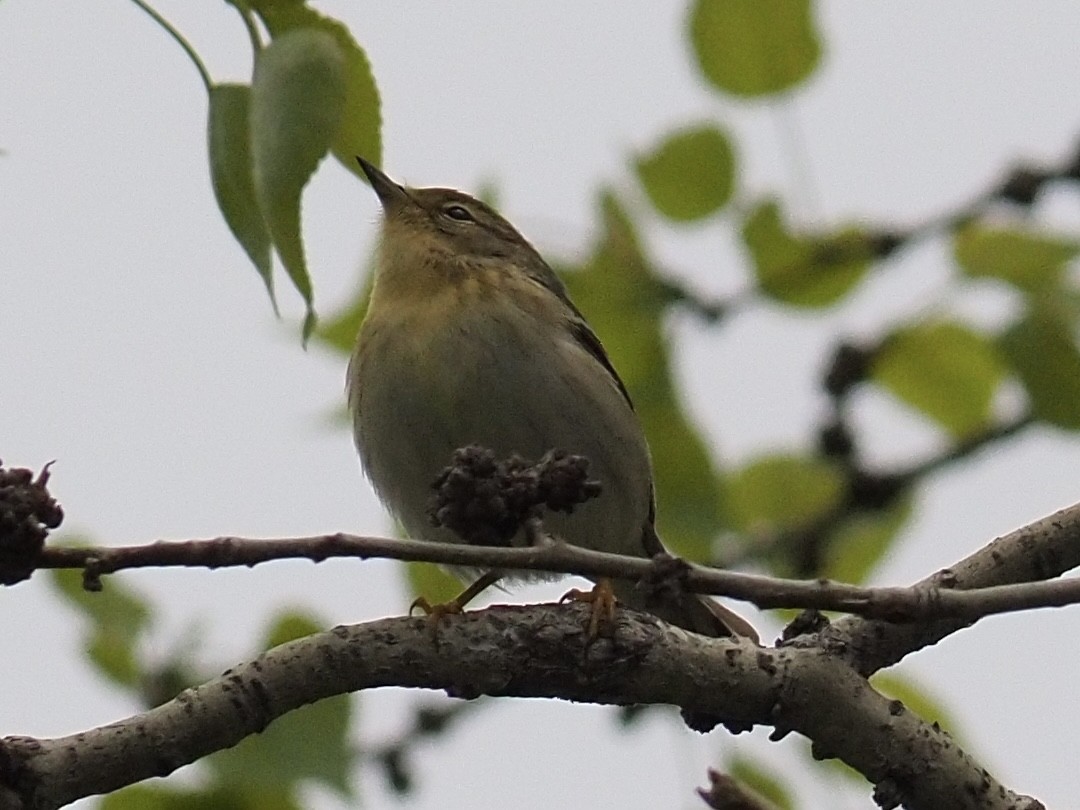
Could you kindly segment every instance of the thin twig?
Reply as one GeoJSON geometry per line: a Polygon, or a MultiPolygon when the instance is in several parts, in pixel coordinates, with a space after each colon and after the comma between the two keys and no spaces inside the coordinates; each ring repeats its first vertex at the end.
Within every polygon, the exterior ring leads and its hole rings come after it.
{"type": "MultiPolygon", "coordinates": [[[[555,542],[524,548],[488,547],[340,534],[274,539],[224,537],[208,540],[161,542],[127,547],[45,548],[34,563],[36,568],[82,568],[87,588],[101,588],[100,576],[129,568],[152,567],[207,567],[250,566],[279,559],[309,559],[317,563],[332,557],[381,558],[430,562],[471,568],[522,569],[653,582],[672,577],[679,579],[687,590],[748,601],[763,609],[788,608],[831,610],[895,622],[905,622],[947,618],[969,622],[988,615],[1046,607],[1058,607],[1080,602],[1080,579],[1012,582],[967,590],[954,589],[946,571],[917,586],[870,588],[822,580],[793,580],[708,568],[660,557],[650,560],[599,552],[555,542]]],[[[1059,544],[1080,546],[1080,503],[1040,522],[1051,521],[1057,532],[1059,544]]],[[[1080,564],[1080,559],[1056,557],[1069,563],[1063,570],[1047,570],[1040,579],[1054,577],[1080,564]]],[[[994,543],[1006,543],[1011,535],[994,543]]]]}

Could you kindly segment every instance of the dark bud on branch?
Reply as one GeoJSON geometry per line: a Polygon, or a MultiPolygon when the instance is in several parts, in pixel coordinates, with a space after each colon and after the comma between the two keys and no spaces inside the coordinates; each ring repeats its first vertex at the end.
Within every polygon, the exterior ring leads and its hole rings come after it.
{"type": "Polygon", "coordinates": [[[32,471],[24,468],[5,469],[0,461],[0,585],[11,585],[28,578],[35,568],[35,561],[43,547],[49,530],[57,528],[63,520],[63,510],[48,492],[49,464],[35,477],[32,471]]]}
{"type": "Polygon", "coordinates": [[[541,517],[543,509],[569,513],[578,505],[601,494],[601,483],[588,477],[588,458],[553,449],[536,463],[516,455],[497,460],[492,450],[474,445],[455,450],[451,463],[434,481],[435,496],[429,510],[433,525],[447,527],[470,544],[498,546],[507,545],[529,519],[541,517]]]}

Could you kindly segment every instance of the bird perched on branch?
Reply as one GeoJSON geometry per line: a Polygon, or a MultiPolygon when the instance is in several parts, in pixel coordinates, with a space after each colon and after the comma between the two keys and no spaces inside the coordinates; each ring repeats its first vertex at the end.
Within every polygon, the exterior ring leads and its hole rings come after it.
{"type": "MultiPolygon", "coordinates": [[[[538,461],[554,450],[587,458],[589,476],[600,481],[600,493],[569,511],[544,514],[543,530],[580,547],[647,558],[665,551],[654,527],[655,509],[651,464],[646,440],[628,394],[600,342],[552,269],[522,235],[491,207],[462,192],[444,188],[409,188],[398,184],[362,158],[361,165],[381,203],[384,215],[374,286],[346,378],[357,449],[377,493],[412,538],[463,543],[465,539],[430,519],[434,483],[458,449],[477,444],[500,458],[515,456],[538,461]]],[[[666,587],[648,595],[631,582],[601,580],[592,592],[574,597],[594,602],[594,617],[611,611],[614,598],[691,631],[711,636],[757,637],[751,625],[713,600],[666,587]]],[[[435,608],[440,613],[460,611],[467,601],[494,582],[543,578],[543,573],[521,571],[466,571],[474,581],[456,600],[435,608]]],[[[524,529],[504,540],[511,545],[527,543],[524,529]]],[[[422,598],[415,603],[432,610],[422,598]]]]}

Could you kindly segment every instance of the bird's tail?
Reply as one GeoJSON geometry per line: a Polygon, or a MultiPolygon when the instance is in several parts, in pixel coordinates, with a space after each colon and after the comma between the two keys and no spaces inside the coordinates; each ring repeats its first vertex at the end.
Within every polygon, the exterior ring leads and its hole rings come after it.
{"type": "Polygon", "coordinates": [[[617,599],[630,607],[647,611],[667,622],[692,632],[711,637],[741,637],[760,643],[759,635],[750,623],[733,611],[709,597],[688,593],[661,596],[657,594],[650,600],[634,583],[615,581],[614,590],[617,599]]]}

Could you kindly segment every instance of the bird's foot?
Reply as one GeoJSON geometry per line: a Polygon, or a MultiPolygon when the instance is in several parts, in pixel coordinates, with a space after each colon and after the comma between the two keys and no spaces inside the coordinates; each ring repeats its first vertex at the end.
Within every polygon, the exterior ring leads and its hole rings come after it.
{"type": "Polygon", "coordinates": [[[559,600],[560,604],[568,601],[587,603],[591,605],[590,617],[587,629],[589,642],[598,637],[601,626],[610,626],[614,620],[617,601],[614,593],[612,581],[606,578],[600,578],[591,590],[585,591],[575,588],[564,594],[559,600]]]}
{"type": "Polygon", "coordinates": [[[410,604],[408,615],[412,616],[417,609],[428,616],[431,621],[436,624],[444,617],[464,613],[464,606],[457,598],[446,602],[432,604],[425,596],[420,596],[410,604]]]}

